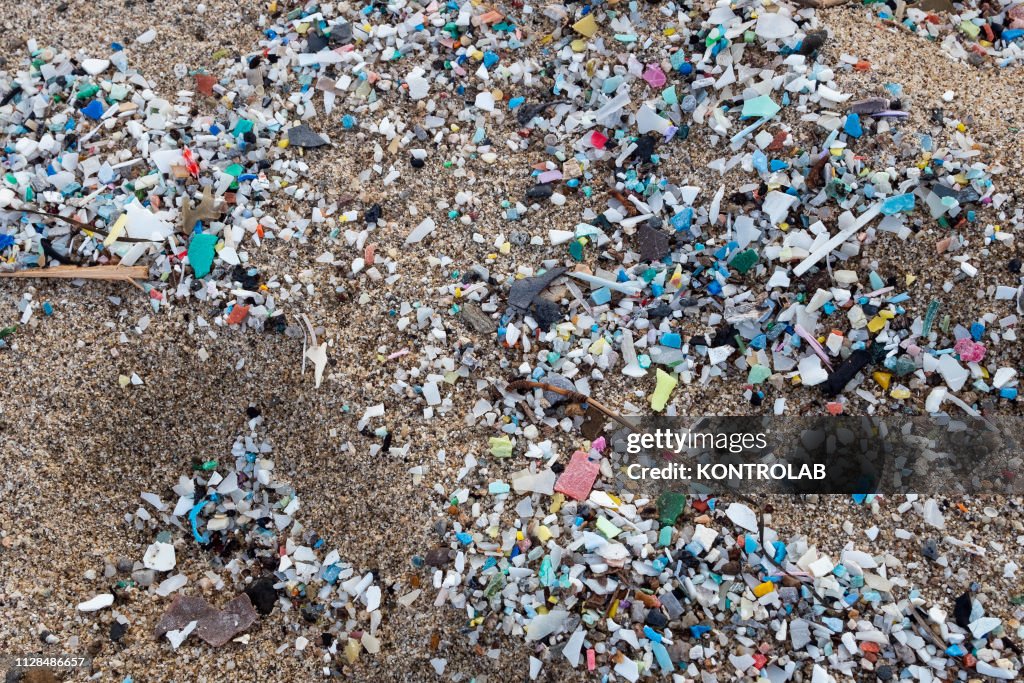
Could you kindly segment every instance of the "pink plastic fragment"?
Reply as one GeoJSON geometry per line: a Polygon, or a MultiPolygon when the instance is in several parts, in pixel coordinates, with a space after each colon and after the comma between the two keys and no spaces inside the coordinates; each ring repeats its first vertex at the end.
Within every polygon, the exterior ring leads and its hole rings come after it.
{"type": "Polygon", "coordinates": [[[647,67],[642,76],[645,81],[654,88],[662,87],[667,81],[667,77],[658,65],[652,64],[647,67]]]}
{"type": "Polygon", "coordinates": [[[559,477],[554,487],[555,491],[563,493],[577,500],[583,500],[588,497],[598,474],[600,467],[599,462],[590,460],[587,454],[581,451],[576,451],[572,456],[568,465],[565,470],[559,477]]]}
{"type": "Polygon", "coordinates": [[[606,439],[603,435],[593,441],[591,445],[593,449],[599,453],[603,452],[607,445],[606,439]]]}
{"type": "Polygon", "coordinates": [[[588,671],[594,671],[596,667],[596,654],[594,649],[591,648],[587,650],[587,665],[588,671]]]}
{"type": "Polygon", "coordinates": [[[540,173],[537,179],[540,184],[549,183],[562,179],[563,176],[561,171],[557,170],[551,170],[540,173]]]}
{"type": "Polygon", "coordinates": [[[605,135],[599,131],[594,130],[590,137],[590,141],[593,146],[598,149],[604,149],[607,142],[609,138],[605,135]]]}
{"type": "Polygon", "coordinates": [[[796,332],[796,333],[808,343],[814,351],[822,360],[829,369],[833,369],[828,355],[818,341],[799,324],[794,327],[796,332]]]}
{"type": "Polygon", "coordinates": [[[954,350],[963,362],[978,362],[982,360],[986,353],[986,349],[985,345],[979,342],[975,342],[968,338],[962,338],[955,343],[954,350]]]}

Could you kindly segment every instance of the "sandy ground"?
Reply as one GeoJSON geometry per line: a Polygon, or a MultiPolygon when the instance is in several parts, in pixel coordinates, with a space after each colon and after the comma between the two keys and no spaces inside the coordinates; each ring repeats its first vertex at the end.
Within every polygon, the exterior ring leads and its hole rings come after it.
{"type": "MultiPolygon", "coordinates": [[[[529,647],[496,633],[475,649],[461,633],[465,615],[431,607],[432,590],[407,610],[393,602],[414,580],[409,557],[433,547],[445,501],[430,489],[437,482],[450,491],[464,452],[481,452],[491,430],[462,424],[476,397],[470,383],[454,393],[455,408],[446,416],[424,421],[416,404],[400,400],[388,389],[395,367],[376,358],[409,346],[414,354],[399,361],[413,367],[418,337],[398,332],[387,310],[400,302],[427,299],[446,276],[400,245],[413,220],[395,215],[398,224],[378,233],[379,250],[398,249],[402,279],[389,289],[313,263],[324,250],[343,251],[318,234],[308,244],[274,245],[253,254],[257,265],[281,276],[311,269],[318,294],[288,302],[289,320],[305,311],[333,342],[325,385],[314,391],[310,374],[300,376],[301,340],[277,335],[221,330],[216,337],[188,331],[197,316],[213,317],[192,301],[155,316],[141,336],[134,328],[148,310],[144,295],[126,286],[0,283],[0,327],[17,319],[17,303],[25,291],[54,305],[53,317],[36,316],[0,357],[0,466],[6,473],[0,505],[0,653],[90,653],[103,680],[168,681],[310,681],[320,676],[317,657],[274,653],[277,646],[314,633],[297,615],[277,612],[254,627],[252,643],[215,651],[192,640],[174,654],[150,634],[167,601],[143,595],[117,608],[132,624],[119,644],[107,638],[111,614],[77,615],[73,605],[117,580],[103,578],[104,564],[139,558],[151,538],[128,527],[122,518],[138,506],[140,490],[166,493],[193,459],[224,458],[251,404],[263,412],[277,460],[305,501],[303,520],[359,567],[377,570],[387,591],[382,652],[343,669],[354,681],[434,680],[430,657],[448,657],[446,678],[523,679],[529,647]],[[378,438],[357,433],[354,424],[366,406],[385,401],[396,445],[412,442],[407,460],[367,454],[378,438]],[[424,482],[415,488],[406,470],[417,464],[431,465],[424,482]],[[137,372],[146,384],[121,390],[116,379],[137,372]],[[38,635],[45,628],[63,643],[45,646],[38,635]],[[342,283],[351,295],[341,301],[332,290],[342,283]],[[482,655],[494,645],[502,649],[497,661],[482,655]],[[354,303],[363,290],[372,294],[369,305],[354,303]],[[440,652],[428,648],[434,633],[440,634],[440,652]],[[437,452],[447,450],[447,465],[438,465],[437,452]],[[74,636],[81,643],[73,652],[65,644],[74,636]]],[[[958,97],[946,107],[1009,168],[1001,191],[1021,193],[1023,72],[975,69],[947,61],[933,44],[865,19],[865,10],[850,7],[823,14],[835,36],[826,49],[871,60],[873,71],[841,75],[843,89],[868,96],[892,80],[902,83],[914,113],[906,128],[924,127],[943,90],[954,89],[958,97]]],[[[184,86],[170,74],[175,61],[216,71],[211,55],[218,49],[243,50],[256,41],[255,8],[212,0],[200,16],[192,2],[74,1],[13,8],[5,14],[1,53],[10,63],[21,58],[23,37],[47,38],[71,50],[128,41],[152,25],[161,31],[155,44],[132,51],[132,61],[171,92],[184,86]]],[[[969,514],[951,512],[950,536],[1008,541],[1007,548],[979,560],[963,553],[950,571],[921,561],[917,545],[892,542],[892,530],[899,525],[929,537],[918,518],[899,520],[893,501],[883,501],[877,515],[843,497],[812,503],[769,499],[780,534],[804,533],[825,552],[843,546],[845,519],[859,531],[876,523],[883,529],[880,541],[910,563],[904,570],[928,596],[947,606],[972,581],[981,582],[991,612],[1011,618],[1010,596],[1022,592],[1020,582],[1000,578],[1007,559],[1024,566],[1024,552],[1011,539],[1023,533],[1021,501],[968,501],[969,514]],[[1002,515],[993,522],[979,513],[984,504],[998,507],[1002,515]]],[[[488,208],[507,196],[519,196],[530,183],[525,157],[506,168],[474,168],[484,211],[476,229],[489,238],[484,246],[471,242],[468,229],[443,226],[425,253],[448,253],[458,270],[482,261],[495,234],[508,229],[488,208]]],[[[889,241],[866,249],[864,259],[879,259],[896,275],[920,275],[910,312],[921,315],[930,298],[924,286],[952,277],[956,264],[935,259],[934,239],[925,232],[906,244],[889,241]]],[[[390,207],[406,187],[359,197],[351,176],[369,159],[364,145],[352,138],[315,157],[327,197],[349,194],[390,207]]],[[[944,310],[956,320],[972,320],[991,302],[977,300],[976,289],[1012,280],[1003,265],[1013,254],[1004,248],[983,263],[978,280],[958,287],[944,310]]],[[[744,412],[739,382],[717,386],[713,396],[694,389],[683,398],[680,412],[744,412]]],[[[452,319],[448,334],[474,340],[488,377],[504,377],[503,360],[517,365],[522,359],[452,319]]],[[[614,406],[650,393],[649,384],[602,383],[602,400],[614,406]]],[[[452,198],[457,183],[440,168],[440,153],[422,173],[434,196],[452,198]]],[[[537,232],[548,223],[576,222],[579,206],[533,214],[517,228],[537,232]]],[[[207,561],[194,547],[178,552],[183,571],[199,577],[207,561]]],[[[513,254],[516,262],[537,265],[553,250],[526,247],[513,254]]],[[[582,674],[546,665],[541,680],[583,679],[582,674]]],[[[798,389],[789,398],[821,412],[818,394],[798,389]]],[[[493,479],[519,466],[504,463],[484,472],[493,479]]],[[[1019,366],[1019,349],[995,350],[1019,366]]],[[[685,151],[695,163],[702,155],[698,140],[685,151]]],[[[337,118],[322,125],[341,140],[337,118]]],[[[671,161],[684,175],[690,165],[680,158],[671,161]]],[[[691,180],[719,182],[693,170],[691,180]]]]}

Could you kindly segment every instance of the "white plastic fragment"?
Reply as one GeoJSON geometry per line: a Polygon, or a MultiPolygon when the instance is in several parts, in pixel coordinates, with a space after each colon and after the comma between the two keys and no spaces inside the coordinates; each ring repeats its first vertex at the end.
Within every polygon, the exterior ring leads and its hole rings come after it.
{"type": "Polygon", "coordinates": [[[433,218],[427,217],[410,232],[405,241],[406,244],[413,244],[421,242],[426,237],[432,233],[436,226],[433,218]]]}
{"type": "Polygon", "coordinates": [[[78,604],[76,610],[83,612],[91,612],[106,608],[112,605],[114,601],[114,596],[111,594],[100,594],[88,600],[78,604]]]}

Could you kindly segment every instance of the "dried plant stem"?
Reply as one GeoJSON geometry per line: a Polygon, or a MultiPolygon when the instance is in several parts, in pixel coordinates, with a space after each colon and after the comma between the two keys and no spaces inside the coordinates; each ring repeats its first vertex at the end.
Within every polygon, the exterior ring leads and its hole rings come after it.
{"type": "Polygon", "coordinates": [[[516,380],[508,384],[509,388],[518,391],[522,389],[533,389],[537,388],[564,396],[577,403],[585,403],[592,406],[606,416],[632,431],[636,431],[635,427],[628,422],[616,412],[600,403],[592,398],[579,393],[546,383],[528,380],[516,380]]]}
{"type": "Polygon", "coordinates": [[[130,266],[108,265],[104,266],[81,267],[75,266],[58,266],[47,268],[36,268],[7,272],[0,272],[0,277],[13,278],[47,278],[101,280],[121,282],[127,282],[141,290],[146,290],[135,281],[148,279],[148,266],[130,266]]]}
{"type": "Polygon", "coordinates": [[[826,9],[844,5],[852,0],[794,0],[795,3],[799,5],[820,9],[826,9]]]}

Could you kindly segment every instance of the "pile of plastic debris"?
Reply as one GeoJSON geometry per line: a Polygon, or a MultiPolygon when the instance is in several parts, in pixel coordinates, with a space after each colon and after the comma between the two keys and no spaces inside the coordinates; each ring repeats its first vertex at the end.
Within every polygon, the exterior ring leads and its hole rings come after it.
{"type": "MultiPolygon", "coordinates": [[[[363,650],[376,654],[382,645],[376,635],[382,619],[382,592],[372,573],[362,574],[343,560],[336,549],[325,553],[326,541],[304,526],[297,517],[301,502],[293,487],[276,472],[270,444],[258,434],[263,418],[255,417],[249,421],[250,435],[236,439],[226,467],[217,461],[195,462],[192,476],[182,476],[172,490],[178,501],[171,507],[157,493],[145,492],[141,495],[146,504],[125,519],[140,532],[160,530],[131,575],[133,580],[123,590],[147,590],[159,598],[171,595],[189,583],[189,577],[180,572],[156,582],[160,575],[175,571],[178,551],[199,547],[209,558],[210,568],[200,580],[221,593],[237,594],[224,608],[233,620],[208,604],[202,597],[175,597],[157,628],[156,636],[166,636],[175,650],[193,630],[212,646],[224,645],[255,622],[259,615],[270,615],[276,606],[301,618],[295,624],[294,650],[303,651],[310,642],[307,623],[327,623],[315,639],[330,655],[341,654],[351,663],[356,661],[363,650]],[[368,612],[369,623],[360,623],[360,615],[368,612]]],[[[239,642],[248,642],[249,635],[242,635],[239,642]]]]}
{"type": "MultiPolygon", "coordinates": [[[[848,520],[843,527],[851,537],[836,559],[820,551],[802,535],[783,539],[748,506],[733,502],[722,511],[715,498],[687,500],[682,493],[665,492],[654,501],[601,488],[612,477],[603,437],[562,465],[556,456],[540,460],[485,489],[461,488],[450,493],[448,513],[455,520],[444,544],[418,560],[432,572],[437,601],[468,614],[471,642],[488,643],[493,632],[522,637],[536,648],[530,660],[530,680],[537,680],[544,664],[583,667],[606,680],[634,681],[647,676],[709,682],[727,680],[810,681],[861,680],[950,680],[976,675],[1012,681],[1024,665],[1014,640],[1024,636],[1019,617],[1010,624],[985,613],[984,605],[967,592],[957,598],[952,615],[927,602],[902,572],[916,565],[885,549],[877,527],[862,530],[868,542],[854,540],[855,526],[848,520]]],[[[908,495],[897,511],[902,515],[920,515],[929,527],[945,529],[945,518],[935,500],[908,495]]],[[[949,560],[930,539],[921,546],[927,560],[949,567],[949,560]]],[[[943,540],[949,547],[984,555],[983,547],[947,535],[943,540]]],[[[896,534],[908,547],[916,535],[898,527],[896,534]]],[[[872,495],[857,498],[879,510],[872,495]]],[[[432,660],[439,673],[445,670],[444,658],[432,660]]],[[[1012,577],[1018,568],[1008,561],[1005,574],[1012,577]]]]}
{"type": "Polygon", "coordinates": [[[926,0],[910,7],[905,2],[885,3],[874,3],[873,7],[881,19],[897,22],[911,31],[929,40],[940,42],[944,52],[951,57],[977,66],[991,64],[1000,67],[1018,65],[1024,58],[1024,4],[1008,3],[1000,8],[999,3],[977,2],[954,3],[949,0],[926,0]]]}

